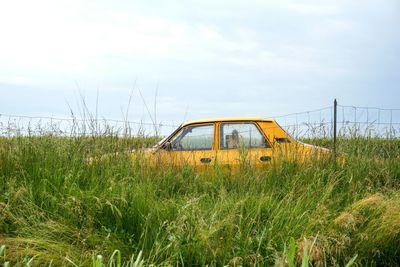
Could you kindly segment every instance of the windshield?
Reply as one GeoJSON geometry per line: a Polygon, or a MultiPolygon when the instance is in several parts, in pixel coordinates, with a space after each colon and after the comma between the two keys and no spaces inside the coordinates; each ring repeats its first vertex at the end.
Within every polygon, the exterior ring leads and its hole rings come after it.
{"type": "Polygon", "coordinates": [[[177,130],[181,128],[181,126],[180,126],[176,129],[170,134],[164,137],[158,142],[152,147],[154,148],[156,148],[161,147],[159,146],[163,143],[170,137],[174,134],[175,134],[177,130]]]}
{"type": "Polygon", "coordinates": [[[169,136],[166,136],[163,138],[152,147],[155,148],[156,148],[160,146],[169,136]]]}

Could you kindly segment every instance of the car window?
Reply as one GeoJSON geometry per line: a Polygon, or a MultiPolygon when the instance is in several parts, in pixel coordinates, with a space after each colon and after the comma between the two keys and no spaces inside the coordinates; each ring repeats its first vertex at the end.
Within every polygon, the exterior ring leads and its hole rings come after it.
{"type": "Polygon", "coordinates": [[[172,150],[182,151],[183,150],[211,150],[213,141],[214,127],[213,125],[204,125],[200,126],[189,126],[182,129],[171,141],[171,146],[172,150]]]}
{"type": "Polygon", "coordinates": [[[270,147],[268,143],[255,124],[251,123],[222,123],[220,130],[220,148],[223,149],[251,148],[268,148],[270,147]]]}

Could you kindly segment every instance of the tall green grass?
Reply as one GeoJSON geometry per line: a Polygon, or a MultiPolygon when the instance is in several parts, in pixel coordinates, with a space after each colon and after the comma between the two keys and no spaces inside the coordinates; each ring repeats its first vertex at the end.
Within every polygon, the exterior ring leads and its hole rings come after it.
{"type": "MultiPolygon", "coordinates": [[[[170,265],[194,266],[251,265],[266,266],[342,266],[353,263],[364,266],[394,266],[400,262],[400,140],[359,139],[339,139],[339,150],[346,159],[342,166],[329,160],[301,163],[289,161],[273,164],[260,172],[244,165],[236,174],[215,170],[213,175],[195,172],[188,166],[177,169],[150,166],[140,159],[133,163],[128,153],[116,153],[148,146],[155,140],[112,137],[78,137],[72,138],[48,136],[0,138],[0,246],[4,255],[0,254],[0,264],[7,262],[12,266],[20,266],[29,262],[30,266],[133,266],[137,259],[134,255],[140,255],[137,264],[161,266],[170,265]],[[100,158],[105,154],[111,155],[103,160],[88,163],[88,158],[100,158]]],[[[315,139],[308,142],[326,146],[330,145],[328,140],[315,139]]]]}

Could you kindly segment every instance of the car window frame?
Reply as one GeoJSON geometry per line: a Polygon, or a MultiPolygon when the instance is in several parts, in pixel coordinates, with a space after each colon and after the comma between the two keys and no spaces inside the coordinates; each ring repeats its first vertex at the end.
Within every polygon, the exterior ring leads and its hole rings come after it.
{"type": "Polygon", "coordinates": [[[257,128],[260,133],[264,138],[268,147],[246,147],[245,149],[253,150],[254,149],[270,149],[272,148],[272,144],[271,143],[267,137],[262,129],[257,122],[253,121],[221,121],[218,125],[218,136],[219,140],[218,145],[218,150],[226,151],[229,150],[238,150],[241,148],[223,148],[221,147],[222,143],[222,135],[221,137],[222,132],[221,130],[223,125],[226,124],[253,124],[257,128]]]}

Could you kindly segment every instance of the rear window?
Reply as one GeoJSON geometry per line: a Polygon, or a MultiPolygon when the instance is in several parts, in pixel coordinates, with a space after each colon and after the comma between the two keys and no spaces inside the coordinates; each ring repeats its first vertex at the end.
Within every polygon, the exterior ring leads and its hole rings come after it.
{"type": "Polygon", "coordinates": [[[268,148],[270,147],[268,143],[265,138],[255,124],[251,123],[222,123],[220,130],[220,149],[227,149],[250,148],[268,148]]]}

